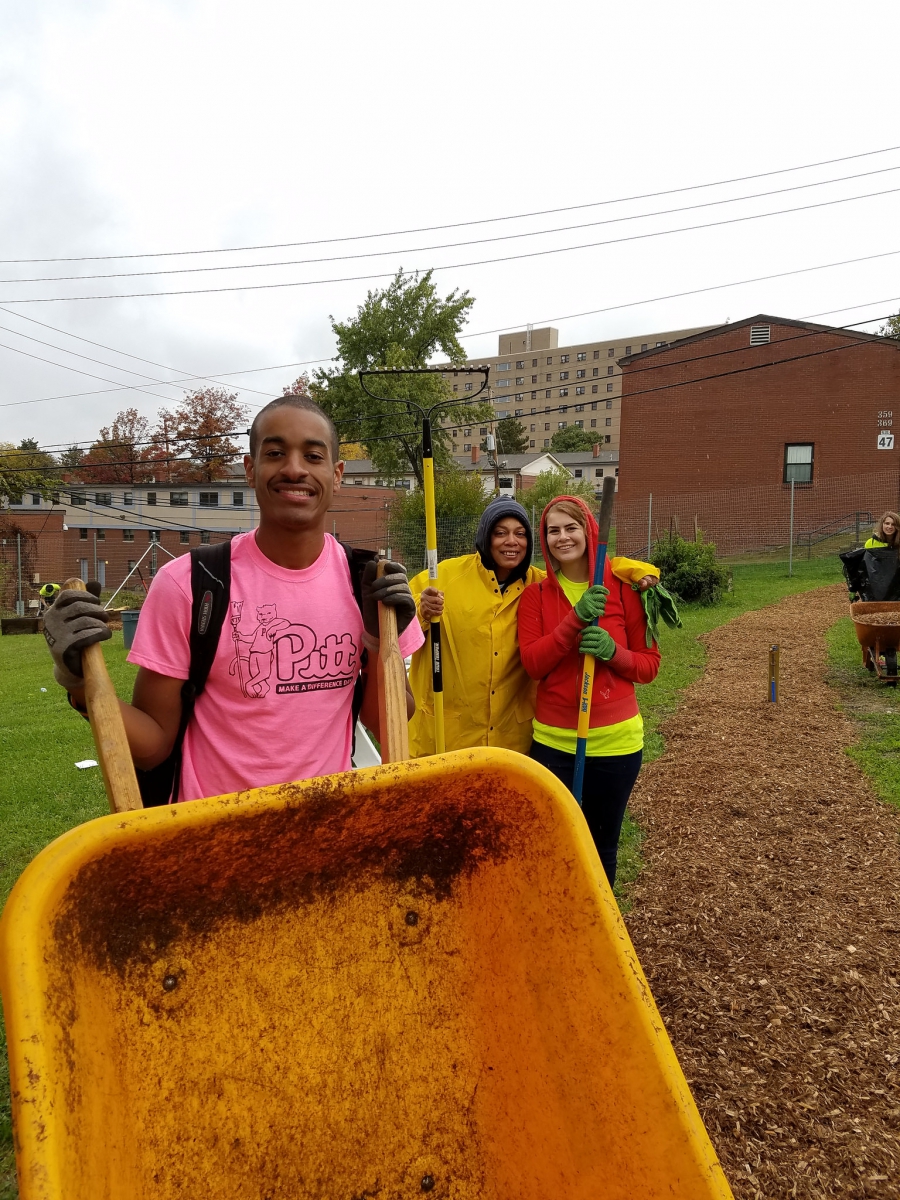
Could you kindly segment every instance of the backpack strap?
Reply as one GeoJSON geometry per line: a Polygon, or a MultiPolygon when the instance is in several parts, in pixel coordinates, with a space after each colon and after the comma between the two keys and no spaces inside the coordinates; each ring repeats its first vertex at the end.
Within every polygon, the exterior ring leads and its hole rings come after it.
{"type": "MultiPolygon", "coordinates": [[[[377,552],[353,547],[346,543],[340,542],[347,559],[353,593],[357,604],[362,612],[362,599],[361,588],[363,569],[368,562],[378,560],[377,552]]],[[[355,684],[352,702],[352,753],[355,753],[356,726],[362,706],[365,683],[361,670],[355,684]]],[[[363,648],[360,661],[361,668],[367,664],[368,652],[363,648]]]]}

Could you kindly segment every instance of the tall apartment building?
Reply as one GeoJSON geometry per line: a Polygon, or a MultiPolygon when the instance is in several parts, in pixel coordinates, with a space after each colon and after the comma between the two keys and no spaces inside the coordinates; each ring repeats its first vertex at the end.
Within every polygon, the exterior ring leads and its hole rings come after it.
{"type": "MultiPolygon", "coordinates": [[[[587,430],[605,450],[619,451],[621,396],[621,371],[617,360],[705,331],[709,326],[558,347],[558,330],[550,327],[501,334],[496,357],[469,360],[468,366],[491,366],[489,398],[493,404],[495,420],[517,416],[528,431],[530,450],[548,449],[554,432],[572,426],[587,430]]],[[[470,451],[490,430],[489,422],[467,425],[444,421],[444,426],[452,426],[453,452],[460,454],[470,451]]],[[[448,368],[444,376],[461,398],[477,390],[478,383],[448,368]]]]}

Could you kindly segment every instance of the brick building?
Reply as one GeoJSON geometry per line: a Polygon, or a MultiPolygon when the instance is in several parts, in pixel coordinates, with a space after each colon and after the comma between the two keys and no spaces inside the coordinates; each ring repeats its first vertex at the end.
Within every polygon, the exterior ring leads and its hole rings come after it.
{"type": "Polygon", "coordinates": [[[638,529],[646,546],[648,529],[701,526],[725,548],[775,546],[787,536],[785,521],[809,538],[846,529],[898,504],[900,452],[893,439],[893,413],[900,415],[900,342],[870,334],[760,314],[621,359],[622,389],[620,514],[631,523],[631,544],[636,546],[638,529]]]}

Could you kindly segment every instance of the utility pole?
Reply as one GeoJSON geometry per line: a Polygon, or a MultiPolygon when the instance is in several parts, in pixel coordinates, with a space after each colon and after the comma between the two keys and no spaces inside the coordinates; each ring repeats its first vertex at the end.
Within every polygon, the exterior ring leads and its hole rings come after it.
{"type": "Polygon", "coordinates": [[[22,574],[21,551],[21,533],[17,532],[16,536],[17,558],[17,591],[16,612],[17,616],[24,616],[24,604],[22,596],[22,574]]]}

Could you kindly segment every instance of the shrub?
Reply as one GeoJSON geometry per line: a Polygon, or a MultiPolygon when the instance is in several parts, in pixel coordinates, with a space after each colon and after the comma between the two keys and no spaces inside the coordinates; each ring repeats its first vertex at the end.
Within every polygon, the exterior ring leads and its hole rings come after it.
{"type": "MultiPolygon", "coordinates": [[[[480,477],[477,473],[467,474],[457,468],[439,472],[435,478],[435,500],[438,552],[439,560],[474,552],[474,541],[481,515],[491,496],[485,493],[480,477]]],[[[412,493],[400,493],[391,504],[388,522],[388,536],[394,558],[406,564],[411,577],[425,566],[425,529],[424,490],[418,489],[412,493]]]]}
{"type": "Polygon", "coordinates": [[[716,558],[716,545],[704,541],[700,531],[696,541],[689,541],[674,533],[657,541],[651,555],[651,561],[660,569],[662,585],[686,602],[695,602],[706,605],[717,603],[721,598],[728,585],[728,571],[716,558]]]}

